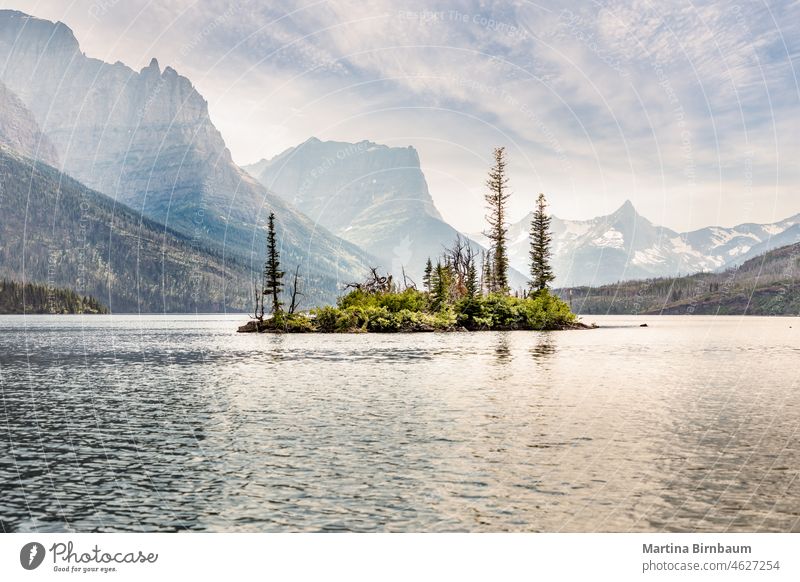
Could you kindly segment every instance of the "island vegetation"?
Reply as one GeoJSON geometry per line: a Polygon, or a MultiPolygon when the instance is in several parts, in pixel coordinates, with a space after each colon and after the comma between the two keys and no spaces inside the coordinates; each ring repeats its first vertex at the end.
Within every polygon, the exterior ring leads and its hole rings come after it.
{"type": "Polygon", "coordinates": [[[0,282],[0,314],[101,314],[108,313],[108,309],[93,297],[80,295],[71,290],[38,283],[27,283],[23,284],[15,281],[4,280],[0,282]]]}
{"type": "Polygon", "coordinates": [[[506,211],[509,195],[505,148],[494,149],[494,164],[489,173],[486,195],[489,249],[485,250],[459,235],[451,246],[435,259],[428,258],[420,288],[403,272],[399,278],[372,268],[366,281],[349,284],[335,306],[318,307],[305,312],[298,311],[303,296],[298,268],[294,271],[291,283],[284,289],[284,273],[281,269],[274,213],[269,214],[266,259],[262,276],[254,285],[254,309],[251,321],[239,328],[239,332],[317,332],[328,333],[508,330],[548,330],[589,327],[579,323],[567,304],[551,292],[549,287],[554,278],[550,264],[551,250],[550,216],[546,213],[546,197],[539,193],[530,232],[530,280],[528,288],[512,291],[509,285],[506,211]],[[285,290],[288,297],[288,306],[282,298],[285,290]]]}

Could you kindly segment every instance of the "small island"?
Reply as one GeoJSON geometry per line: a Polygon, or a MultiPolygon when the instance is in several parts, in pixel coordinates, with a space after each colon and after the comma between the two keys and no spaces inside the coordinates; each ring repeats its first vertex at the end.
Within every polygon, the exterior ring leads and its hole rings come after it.
{"type": "Polygon", "coordinates": [[[429,258],[425,266],[421,289],[403,273],[399,281],[390,274],[382,275],[373,267],[367,281],[347,285],[348,292],[338,299],[336,306],[319,307],[306,312],[298,311],[301,296],[299,268],[295,270],[288,294],[291,299],[287,307],[282,297],[284,286],[278,247],[274,213],[269,213],[266,260],[260,282],[254,283],[254,309],[251,321],[238,328],[239,332],[305,333],[424,332],[587,329],[593,327],[579,322],[566,303],[550,292],[549,285],[555,278],[549,261],[551,254],[550,216],[546,212],[545,194],[539,194],[530,231],[530,280],[528,288],[511,292],[508,274],[506,207],[509,196],[505,149],[500,147],[494,150],[494,164],[487,179],[488,235],[492,247],[485,252],[459,234],[451,248],[445,248],[435,263],[429,258]],[[265,315],[265,299],[269,305],[269,314],[265,315]]]}

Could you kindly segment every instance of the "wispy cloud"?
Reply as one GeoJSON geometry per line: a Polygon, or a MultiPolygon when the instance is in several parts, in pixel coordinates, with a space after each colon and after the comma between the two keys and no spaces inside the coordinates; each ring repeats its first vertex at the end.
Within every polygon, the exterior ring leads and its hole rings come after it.
{"type": "Polygon", "coordinates": [[[578,218],[606,212],[629,197],[649,217],[679,229],[711,223],[731,224],[749,219],[763,221],[800,211],[797,200],[800,106],[797,65],[800,52],[800,4],[791,0],[761,3],[625,1],[599,4],[454,0],[447,2],[283,2],[202,0],[169,3],[96,1],[48,2],[16,2],[18,8],[71,25],[89,54],[142,67],[153,55],[191,77],[209,100],[211,111],[238,161],[247,162],[273,154],[310,136],[352,140],[368,139],[418,147],[434,198],[446,217],[464,229],[476,229],[481,222],[480,192],[491,146],[502,142],[510,147],[517,216],[525,212],[539,190],[548,192],[558,215],[578,218]]]}

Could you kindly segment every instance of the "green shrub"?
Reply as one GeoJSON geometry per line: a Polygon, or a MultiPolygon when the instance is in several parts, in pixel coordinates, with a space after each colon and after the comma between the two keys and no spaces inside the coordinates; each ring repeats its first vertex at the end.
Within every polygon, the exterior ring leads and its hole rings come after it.
{"type": "Polygon", "coordinates": [[[489,329],[491,326],[491,317],[487,317],[486,304],[483,297],[476,297],[472,298],[465,298],[456,303],[454,308],[458,325],[469,330],[489,329]]]}
{"type": "Polygon", "coordinates": [[[433,331],[437,329],[437,321],[435,315],[422,311],[401,310],[396,316],[400,319],[401,331],[410,332],[433,331]]]}
{"type": "Polygon", "coordinates": [[[441,331],[446,331],[455,327],[457,322],[457,316],[453,309],[448,306],[434,314],[434,328],[441,331]]]}
{"type": "Polygon", "coordinates": [[[372,307],[377,305],[377,299],[378,294],[370,294],[358,289],[356,289],[339,298],[337,304],[340,309],[346,309],[352,307],[358,307],[365,308],[372,307]]]}
{"type": "Polygon", "coordinates": [[[351,332],[366,331],[366,327],[369,320],[368,309],[358,306],[352,306],[340,311],[336,322],[335,331],[340,332],[351,332]]]}
{"type": "Polygon", "coordinates": [[[398,293],[387,293],[376,295],[377,302],[379,306],[387,308],[391,313],[397,313],[405,310],[413,312],[421,312],[426,310],[428,306],[428,299],[425,293],[412,289],[407,289],[398,293]]]}
{"type": "Polygon", "coordinates": [[[355,289],[340,299],[337,307],[323,307],[313,311],[315,318],[312,322],[298,320],[284,325],[298,326],[298,331],[306,331],[309,325],[320,332],[361,332],[365,331],[386,333],[419,331],[450,330],[460,326],[470,330],[506,330],[521,329],[536,330],[561,328],[576,320],[567,304],[547,291],[538,292],[526,298],[519,298],[496,294],[462,299],[454,305],[445,305],[439,310],[433,313],[430,307],[428,294],[411,289],[396,293],[381,293],[369,294],[355,289]]]}
{"type": "Polygon", "coordinates": [[[483,299],[485,316],[491,319],[490,329],[516,329],[519,325],[520,314],[516,298],[497,294],[491,294],[483,299]]]}
{"type": "Polygon", "coordinates": [[[301,314],[294,314],[288,315],[284,316],[283,325],[286,332],[291,333],[306,333],[314,331],[315,327],[311,319],[305,315],[301,314]]]}
{"type": "Polygon", "coordinates": [[[385,307],[372,308],[367,311],[368,317],[367,330],[371,332],[395,332],[400,331],[401,327],[400,319],[397,315],[392,313],[385,307]]]}
{"type": "Polygon", "coordinates": [[[385,293],[369,293],[356,289],[341,297],[338,302],[338,307],[343,310],[352,307],[360,307],[364,309],[375,308],[385,308],[392,313],[397,313],[403,310],[408,310],[413,312],[426,311],[428,304],[427,294],[413,289],[407,289],[401,292],[385,293]]]}
{"type": "Polygon", "coordinates": [[[314,315],[314,326],[318,332],[331,333],[336,331],[336,324],[338,316],[340,312],[338,308],[331,306],[325,306],[312,310],[312,314],[314,315]]]}

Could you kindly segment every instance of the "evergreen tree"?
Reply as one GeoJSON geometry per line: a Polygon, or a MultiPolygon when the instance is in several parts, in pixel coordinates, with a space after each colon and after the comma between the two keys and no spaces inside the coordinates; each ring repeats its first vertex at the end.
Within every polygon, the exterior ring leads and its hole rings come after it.
{"type": "Polygon", "coordinates": [[[471,253],[468,257],[466,284],[466,295],[470,300],[475,298],[479,292],[479,286],[477,272],[473,255],[471,253]]]}
{"type": "Polygon", "coordinates": [[[283,288],[282,279],[284,274],[280,269],[279,253],[277,245],[275,226],[275,213],[271,212],[268,219],[267,250],[267,258],[264,270],[264,295],[271,295],[272,299],[272,314],[274,316],[280,313],[282,308],[282,303],[280,300],[280,294],[283,288]]]}
{"type": "Polygon", "coordinates": [[[433,265],[429,256],[424,270],[423,283],[424,287],[427,292],[431,292],[432,277],[433,269],[433,265]]]}
{"type": "Polygon", "coordinates": [[[493,292],[508,293],[508,258],[506,240],[507,231],[506,220],[506,206],[510,193],[508,189],[508,178],[505,171],[506,161],[504,147],[499,147],[494,150],[494,157],[495,163],[489,173],[489,177],[486,183],[488,190],[485,196],[489,213],[486,218],[489,224],[489,229],[486,235],[491,241],[492,266],[489,290],[493,292]]]}
{"type": "Polygon", "coordinates": [[[443,264],[439,261],[436,266],[434,272],[432,284],[433,302],[433,308],[437,311],[442,309],[447,303],[449,295],[450,285],[450,272],[448,266],[443,264]]]}
{"type": "Polygon", "coordinates": [[[550,262],[552,237],[550,229],[551,218],[546,212],[546,200],[544,194],[540,193],[537,199],[536,207],[531,225],[530,240],[530,250],[529,254],[531,262],[530,272],[531,278],[530,285],[531,291],[541,291],[547,289],[549,285],[555,278],[550,262]]]}
{"type": "Polygon", "coordinates": [[[483,258],[481,280],[481,290],[490,293],[493,287],[492,281],[491,249],[488,254],[482,254],[483,258]]]}
{"type": "Polygon", "coordinates": [[[82,313],[88,314],[95,313],[106,313],[110,311],[93,297],[80,295],[71,290],[38,283],[20,283],[3,279],[0,283],[0,314],[28,313],[45,314],[82,313]]]}

